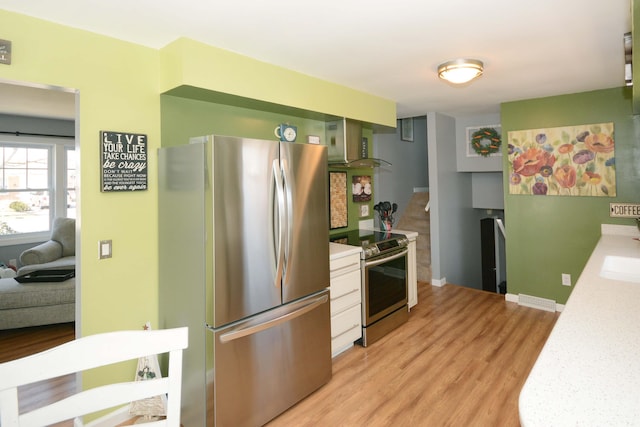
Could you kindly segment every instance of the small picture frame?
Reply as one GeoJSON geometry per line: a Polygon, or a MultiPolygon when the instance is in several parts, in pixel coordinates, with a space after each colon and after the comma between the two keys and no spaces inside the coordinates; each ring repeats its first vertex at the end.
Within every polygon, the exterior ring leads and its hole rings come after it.
{"type": "Polygon", "coordinates": [[[413,142],[414,140],[414,135],[413,118],[406,118],[400,120],[401,124],[401,140],[413,142]]]}
{"type": "Polygon", "coordinates": [[[367,202],[371,201],[372,189],[372,183],[371,176],[361,176],[352,176],[352,201],[358,203],[363,202],[367,202]]]}

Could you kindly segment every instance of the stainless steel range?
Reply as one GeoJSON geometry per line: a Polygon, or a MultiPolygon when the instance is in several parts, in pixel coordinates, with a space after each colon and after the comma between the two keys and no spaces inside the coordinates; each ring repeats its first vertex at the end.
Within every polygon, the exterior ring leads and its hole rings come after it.
{"type": "Polygon", "coordinates": [[[407,262],[408,240],[405,235],[367,230],[356,230],[332,237],[330,241],[362,247],[361,260],[362,288],[362,314],[363,332],[362,345],[366,347],[407,321],[408,317],[407,262]]]}

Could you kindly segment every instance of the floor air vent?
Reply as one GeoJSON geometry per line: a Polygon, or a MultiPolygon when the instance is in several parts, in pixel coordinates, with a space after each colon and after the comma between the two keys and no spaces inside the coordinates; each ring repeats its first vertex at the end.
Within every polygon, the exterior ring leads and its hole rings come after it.
{"type": "Polygon", "coordinates": [[[520,305],[547,311],[554,312],[556,311],[556,302],[553,300],[522,294],[518,294],[518,304],[520,305]]]}

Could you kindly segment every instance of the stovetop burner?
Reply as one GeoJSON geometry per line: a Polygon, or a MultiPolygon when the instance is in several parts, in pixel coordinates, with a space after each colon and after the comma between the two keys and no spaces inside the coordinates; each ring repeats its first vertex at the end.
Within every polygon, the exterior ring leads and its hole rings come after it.
{"type": "Polygon", "coordinates": [[[360,229],[362,230],[354,230],[337,235],[331,236],[330,241],[333,242],[362,247],[363,251],[361,255],[361,259],[366,259],[392,252],[405,247],[408,245],[408,240],[405,235],[378,231],[360,229]]]}

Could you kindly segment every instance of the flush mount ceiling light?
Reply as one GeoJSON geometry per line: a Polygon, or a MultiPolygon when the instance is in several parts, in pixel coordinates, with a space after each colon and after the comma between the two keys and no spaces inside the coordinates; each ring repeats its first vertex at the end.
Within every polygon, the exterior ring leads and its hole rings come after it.
{"type": "Polygon", "coordinates": [[[455,60],[446,62],[438,66],[438,76],[442,79],[454,84],[461,84],[466,83],[481,75],[483,72],[483,64],[480,60],[466,59],[457,59],[455,60]]]}

